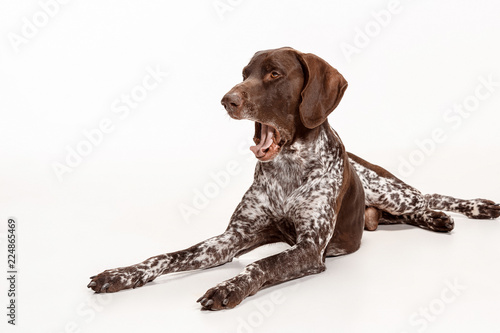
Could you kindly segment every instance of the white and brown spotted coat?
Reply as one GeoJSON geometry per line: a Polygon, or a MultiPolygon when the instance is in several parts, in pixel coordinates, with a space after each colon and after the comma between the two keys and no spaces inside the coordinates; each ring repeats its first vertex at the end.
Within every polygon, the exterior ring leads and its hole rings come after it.
{"type": "Polygon", "coordinates": [[[439,209],[460,212],[472,218],[497,218],[500,214],[500,206],[491,201],[482,199],[464,200],[438,195],[424,195],[383,169],[347,152],[338,136],[328,124],[327,117],[338,104],[347,86],[345,79],[323,59],[288,48],[257,52],[243,72],[244,80],[225,95],[222,102],[231,118],[253,120],[256,128],[254,153],[258,159],[253,182],[234,212],[224,233],[197,244],[187,249],[150,258],[136,265],[107,270],[92,277],[88,287],[99,293],[139,287],[163,274],[218,266],[261,245],[277,242],[287,242],[291,247],[280,253],[257,261],[247,266],[242,273],[210,289],[198,300],[204,309],[215,310],[232,308],[264,287],[325,270],[325,257],[351,253],[359,249],[363,228],[374,231],[380,223],[405,223],[436,231],[450,231],[453,227],[453,220],[439,209]]]}

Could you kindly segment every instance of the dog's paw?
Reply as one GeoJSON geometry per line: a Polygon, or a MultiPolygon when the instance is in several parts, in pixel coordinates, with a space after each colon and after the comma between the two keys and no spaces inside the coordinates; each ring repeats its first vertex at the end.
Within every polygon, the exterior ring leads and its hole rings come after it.
{"type": "Polygon", "coordinates": [[[423,213],[413,214],[406,218],[406,223],[408,224],[417,226],[421,228],[433,231],[442,232],[449,232],[453,230],[454,226],[454,220],[448,215],[440,211],[426,211],[423,213]]]}
{"type": "Polygon", "coordinates": [[[233,308],[242,302],[245,297],[248,296],[243,287],[238,282],[238,277],[234,278],[219,284],[215,287],[210,289],[201,297],[197,300],[201,305],[203,310],[216,310],[229,309],[233,308]]]}
{"type": "Polygon", "coordinates": [[[442,212],[438,211],[432,211],[426,216],[425,220],[427,223],[427,228],[433,231],[444,232],[449,232],[453,230],[454,226],[454,222],[453,218],[446,214],[442,212]]]}
{"type": "Polygon", "coordinates": [[[87,286],[89,288],[93,290],[97,293],[110,293],[119,291],[125,289],[136,288],[142,286],[148,282],[152,281],[157,277],[149,271],[146,267],[141,267],[137,265],[107,270],[95,276],[90,277],[91,281],[87,286]]]}
{"type": "Polygon", "coordinates": [[[475,219],[495,219],[500,217],[500,205],[490,200],[482,199],[475,199],[469,202],[467,209],[464,213],[467,217],[475,219]]]}

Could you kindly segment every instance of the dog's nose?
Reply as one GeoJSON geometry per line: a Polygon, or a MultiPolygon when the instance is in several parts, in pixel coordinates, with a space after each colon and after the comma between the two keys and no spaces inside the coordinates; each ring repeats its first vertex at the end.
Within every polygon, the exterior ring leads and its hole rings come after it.
{"type": "Polygon", "coordinates": [[[236,92],[229,92],[222,98],[221,103],[224,107],[228,113],[237,113],[237,112],[242,104],[242,98],[240,94],[236,92]]]}

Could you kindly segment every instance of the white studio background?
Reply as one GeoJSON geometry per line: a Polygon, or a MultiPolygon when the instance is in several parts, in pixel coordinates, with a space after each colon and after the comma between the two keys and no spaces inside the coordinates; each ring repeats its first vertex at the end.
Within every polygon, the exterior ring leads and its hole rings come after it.
{"type": "MultiPolygon", "coordinates": [[[[0,2],[0,184],[1,258],[6,258],[6,219],[13,215],[19,222],[18,326],[11,327],[2,311],[2,326],[13,332],[134,332],[150,330],[181,332],[301,332],[310,328],[322,332],[441,332],[492,331],[498,328],[500,221],[471,221],[455,215],[456,228],[449,236],[409,227],[381,227],[377,232],[365,233],[362,249],[349,256],[327,260],[327,272],[264,290],[230,311],[202,312],[195,300],[209,288],[237,274],[249,262],[280,250],[282,246],[268,246],[216,269],[162,277],[142,289],[96,296],[86,288],[88,277],[108,268],[133,264],[151,256],[184,248],[223,231],[242,194],[251,183],[255,161],[248,149],[254,132],[252,122],[230,120],[220,104],[221,97],[241,79],[241,70],[257,50],[289,46],[321,56],[340,71],[350,83],[343,100],[329,119],[349,151],[384,167],[426,193],[442,193],[466,198],[485,197],[500,202],[500,43],[500,4],[495,1],[413,1],[409,0],[351,1],[289,1],[199,0],[185,1],[8,0],[0,2]],[[132,93],[136,99],[125,102],[132,93]]],[[[1,278],[0,304],[6,304],[7,280],[1,278]]]]}

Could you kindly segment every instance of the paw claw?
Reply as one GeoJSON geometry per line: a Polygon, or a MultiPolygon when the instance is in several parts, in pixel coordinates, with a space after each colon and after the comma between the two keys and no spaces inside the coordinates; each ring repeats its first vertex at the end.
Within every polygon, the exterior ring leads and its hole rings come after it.
{"type": "Polygon", "coordinates": [[[208,299],[205,297],[203,297],[200,302],[200,304],[201,304],[203,308],[207,309],[211,309],[209,308],[214,304],[214,300],[212,299],[208,299]]]}
{"type": "Polygon", "coordinates": [[[132,288],[135,289],[135,288],[140,286],[142,280],[142,276],[140,279],[135,282],[132,288]]]}
{"type": "Polygon", "coordinates": [[[92,281],[87,286],[97,293],[111,293],[126,289],[134,288],[142,286],[148,282],[153,281],[158,276],[155,271],[150,269],[150,267],[146,267],[138,265],[129,266],[107,270],[92,277],[92,281]]]}
{"type": "Polygon", "coordinates": [[[247,288],[251,285],[251,281],[245,276],[237,276],[232,279],[223,282],[215,287],[208,290],[198,301],[201,305],[203,310],[210,310],[212,311],[229,309],[233,308],[243,301],[244,298],[255,293],[257,290],[248,293],[247,288]]]}

